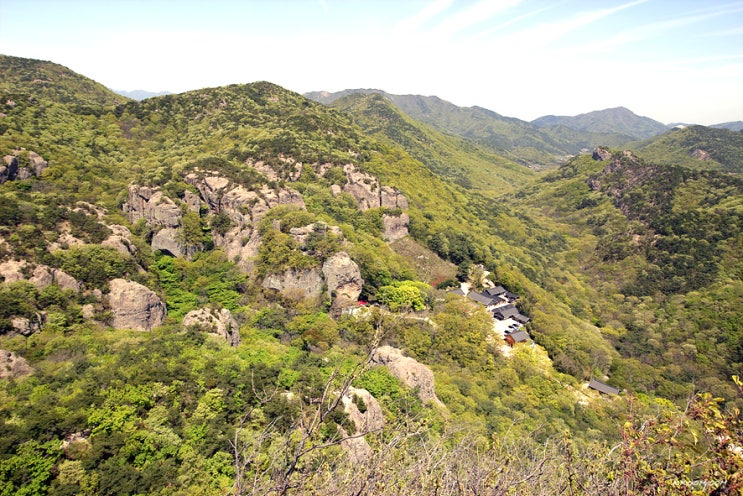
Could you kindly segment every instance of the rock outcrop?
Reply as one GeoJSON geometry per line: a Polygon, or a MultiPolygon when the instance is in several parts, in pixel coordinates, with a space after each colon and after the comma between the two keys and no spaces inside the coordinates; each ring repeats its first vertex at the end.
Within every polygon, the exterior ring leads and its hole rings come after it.
{"type": "Polygon", "coordinates": [[[202,308],[188,313],[184,318],[182,324],[184,328],[186,328],[194,326],[205,332],[218,335],[225,339],[231,346],[238,346],[240,342],[239,328],[237,323],[228,309],[217,310],[202,308]]]}
{"type": "Polygon", "coordinates": [[[105,240],[101,242],[101,246],[113,249],[125,256],[131,256],[137,253],[136,247],[131,242],[131,238],[132,234],[127,227],[115,224],[114,224],[108,226],[112,233],[105,240]]]}
{"type": "Polygon", "coordinates": [[[709,161],[713,160],[712,155],[707,151],[703,149],[694,149],[690,154],[691,157],[700,160],[705,161],[709,161]]]}
{"type": "Polygon", "coordinates": [[[378,401],[366,390],[349,387],[348,391],[341,399],[345,412],[354,425],[353,437],[339,426],[339,431],[344,438],[340,443],[342,448],[348,455],[351,463],[362,463],[368,461],[373,452],[363,435],[380,430],[384,427],[385,423],[384,415],[378,401]],[[363,408],[363,413],[359,406],[363,408]]]}
{"type": "Polygon", "coordinates": [[[187,245],[183,242],[182,229],[167,227],[161,229],[154,234],[151,241],[151,246],[153,250],[159,250],[173,257],[183,257],[188,259],[201,250],[201,245],[187,245]]]}
{"type": "Polygon", "coordinates": [[[319,270],[314,268],[312,269],[291,269],[279,274],[270,274],[265,277],[262,284],[262,288],[276,290],[285,297],[295,300],[308,299],[317,299],[322,295],[323,283],[323,279],[319,270]]]}
{"type": "Polygon", "coordinates": [[[12,332],[25,336],[29,336],[37,332],[41,331],[45,318],[45,314],[37,312],[33,318],[20,317],[15,317],[10,320],[11,325],[15,331],[12,332]]]}
{"type": "Polygon", "coordinates": [[[326,236],[329,234],[344,242],[344,237],[342,231],[338,226],[331,226],[323,222],[317,222],[306,226],[291,228],[288,233],[296,240],[301,249],[305,248],[308,240],[313,236],[326,236]]]}
{"type": "Polygon", "coordinates": [[[351,194],[359,203],[360,210],[367,210],[371,208],[404,209],[408,208],[408,202],[406,197],[401,193],[395,189],[387,186],[381,186],[377,178],[371,175],[357,170],[355,166],[351,164],[346,164],[343,169],[347,178],[346,184],[342,186],[342,191],[351,194]]]}
{"type": "Polygon", "coordinates": [[[322,272],[325,278],[329,296],[332,298],[332,305],[336,308],[342,308],[356,304],[363,287],[363,280],[358,266],[350,257],[346,252],[338,252],[327,259],[323,265],[322,272]]]}
{"type": "Polygon", "coordinates": [[[392,375],[396,377],[407,386],[411,388],[418,388],[420,398],[423,402],[427,402],[431,401],[439,405],[443,405],[437,397],[434,388],[434,377],[432,372],[429,368],[410,357],[403,356],[401,350],[388,346],[381,346],[375,350],[371,360],[377,364],[386,366],[392,375]]]}
{"type": "Polygon", "coordinates": [[[392,242],[408,236],[409,232],[409,216],[407,213],[403,213],[397,216],[385,214],[382,216],[383,230],[383,236],[386,242],[392,242]]]}
{"type": "Polygon", "coordinates": [[[18,157],[11,155],[5,155],[3,158],[3,165],[0,165],[0,185],[10,180],[14,180],[17,176],[18,172],[18,157]]]}
{"type": "Polygon", "coordinates": [[[73,277],[61,270],[42,265],[38,265],[33,268],[24,260],[17,261],[12,260],[0,263],[0,275],[4,282],[10,283],[25,280],[34,285],[40,290],[52,284],[56,283],[63,289],[69,289],[76,292],[80,290],[80,283],[73,277]]]}
{"type": "Polygon", "coordinates": [[[593,151],[592,156],[593,160],[600,161],[607,161],[612,158],[612,154],[610,150],[604,147],[596,147],[593,151]]]}
{"type": "Polygon", "coordinates": [[[39,265],[34,269],[33,274],[29,279],[29,282],[41,289],[54,283],[58,284],[63,289],[68,289],[76,292],[80,290],[80,283],[73,277],[61,270],[48,267],[43,265],[39,265]]]}
{"type": "Polygon", "coordinates": [[[25,166],[21,165],[18,154],[25,151],[22,147],[13,151],[13,155],[4,155],[2,165],[0,165],[0,184],[12,180],[23,180],[40,176],[44,169],[48,168],[48,163],[38,153],[31,151],[28,152],[28,165],[25,166]]]}
{"type": "Polygon", "coordinates": [[[0,349],[0,379],[11,378],[18,378],[32,373],[33,369],[24,358],[10,351],[0,349]]]}
{"type": "Polygon", "coordinates": [[[175,228],[180,226],[182,217],[182,213],[179,207],[158,188],[153,188],[144,186],[130,185],[128,192],[128,200],[123,206],[123,210],[128,214],[130,222],[134,223],[141,218],[144,218],[151,227],[168,227],[175,228]]]}
{"type": "Polygon", "coordinates": [[[9,283],[20,281],[25,279],[25,275],[23,269],[28,264],[24,261],[9,260],[0,264],[0,276],[4,282],[9,283]]]}
{"type": "Polygon", "coordinates": [[[111,325],[115,328],[120,329],[149,330],[162,324],[167,313],[165,305],[153,291],[138,283],[122,279],[114,279],[109,282],[110,289],[109,304],[113,317],[111,325]]]}
{"type": "Polygon", "coordinates": [[[355,426],[355,434],[363,434],[379,430],[383,428],[385,424],[384,414],[377,400],[365,389],[349,387],[347,394],[343,396],[342,401],[345,413],[348,414],[349,418],[355,426]],[[358,408],[359,401],[363,405],[364,413],[358,408]]]}

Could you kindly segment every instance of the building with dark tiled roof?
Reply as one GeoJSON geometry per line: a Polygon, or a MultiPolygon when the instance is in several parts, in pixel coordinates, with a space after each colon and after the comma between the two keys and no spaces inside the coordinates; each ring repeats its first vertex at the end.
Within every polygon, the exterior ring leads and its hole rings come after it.
{"type": "Polygon", "coordinates": [[[614,387],[592,378],[587,386],[590,388],[596,390],[602,393],[611,395],[615,395],[619,394],[620,390],[618,388],[614,387]]]}

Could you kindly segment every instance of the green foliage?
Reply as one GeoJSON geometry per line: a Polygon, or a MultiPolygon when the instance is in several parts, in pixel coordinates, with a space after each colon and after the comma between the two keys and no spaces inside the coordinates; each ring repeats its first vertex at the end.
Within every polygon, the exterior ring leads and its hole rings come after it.
{"type": "Polygon", "coordinates": [[[331,346],[338,341],[339,337],[338,327],[335,321],[325,313],[317,313],[313,314],[297,316],[287,323],[285,327],[287,333],[291,336],[296,336],[307,349],[313,349],[326,350],[331,346]]]}
{"type": "Polygon", "coordinates": [[[188,260],[161,255],[151,267],[166,295],[166,302],[169,316],[175,318],[181,318],[187,313],[195,308],[209,304],[214,304],[235,311],[238,307],[247,279],[232,262],[228,261],[223,252],[216,250],[196,254],[192,260],[188,260]]]}
{"type": "Polygon", "coordinates": [[[70,275],[90,288],[104,289],[109,280],[128,276],[136,273],[136,264],[132,259],[124,256],[114,249],[93,245],[92,246],[72,247],[67,250],[54,252],[54,264],[70,275]]]}
{"type": "Polygon", "coordinates": [[[682,166],[702,170],[716,170],[737,173],[743,172],[740,159],[743,154],[743,133],[739,131],[734,131],[701,126],[691,126],[681,129],[674,129],[654,138],[630,145],[639,152],[644,158],[655,163],[667,165],[682,166]]]}
{"type": "MultiPolygon", "coordinates": [[[[0,284],[0,348],[24,357],[34,369],[29,376],[0,380],[0,489],[10,494],[222,494],[239,491],[237,480],[316,493],[335,483],[338,492],[435,491],[466,486],[474,492],[579,493],[598,480],[609,494],[623,494],[610,470],[622,451],[606,449],[623,440],[615,428],[628,418],[625,396],[609,399],[587,396],[577,380],[609,374],[611,383],[642,395],[631,411],[642,422],[658,413],[658,396],[683,402],[696,386],[726,400],[708,411],[709,422],[699,413],[690,423],[713,430],[705,445],[720,463],[704,459],[689,473],[695,477],[740,472],[712,441],[736,427],[730,416],[743,402],[727,378],[743,366],[741,187],[739,177],[647,164],[617,153],[617,164],[598,163],[585,155],[540,178],[485,145],[472,143],[421,124],[402,114],[380,98],[350,100],[340,105],[348,114],[323,107],[267,82],[216,88],[128,103],[51,64],[1,57],[9,77],[0,84],[0,147],[6,155],[21,147],[40,153],[50,165],[39,177],[0,184],[0,257],[60,268],[84,283],[80,295],[53,285],[40,289],[25,282],[0,284]],[[135,259],[97,245],[110,233],[106,225],[127,224],[121,209],[130,183],[158,185],[177,203],[186,197],[185,173],[205,177],[215,172],[253,192],[290,185],[301,193],[308,210],[280,206],[267,211],[259,228],[264,241],[251,277],[209,244],[209,233],[222,235],[234,225],[224,213],[184,212],[184,243],[205,248],[190,260],[151,255],[146,240],[152,234],[143,221],[132,227],[135,259]],[[369,390],[379,400],[388,425],[366,437],[375,454],[369,463],[348,464],[336,444],[342,431],[355,428],[333,403],[347,376],[378,337],[434,370],[436,393],[448,408],[445,415],[393,377],[387,367],[373,367],[352,382],[369,390]],[[373,310],[337,320],[303,303],[274,301],[254,284],[267,274],[318,267],[341,248],[359,264],[364,282],[362,298],[429,312],[419,316],[373,310]],[[445,279],[489,271],[490,279],[521,295],[519,308],[533,318],[526,328],[537,345],[518,345],[505,351],[486,311],[462,299],[448,301],[415,278],[436,284],[424,261],[437,255],[455,264],[440,270],[445,279]],[[104,289],[112,277],[137,278],[164,293],[170,318],[162,329],[146,333],[110,330],[82,317],[81,304],[94,304],[98,320],[106,314],[90,289],[104,289]],[[380,238],[383,209],[362,211],[349,193],[331,194],[329,185],[345,183],[342,166],[349,163],[403,192],[410,203],[410,242],[434,251],[392,248],[380,238]],[[202,306],[231,309],[241,323],[242,346],[233,348],[177,323],[186,312],[202,306]],[[10,333],[12,317],[40,318],[46,318],[41,331],[27,338],[10,333]],[[255,448],[256,458],[242,478],[231,442],[255,448]],[[282,178],[272,182],[248,164],[263,160],[282,178]],[[65,247],[62,232],[69,232],[88,245],[65,247]],[[298,242],[289,230],[310,225],[315,229],[298,242]],[[285,462],[298,452],[300,461],[291,472],[285,462]],[[333,235],[328,225],[339,225],[344,237],[333,235]],[[320,165],[331,164],[323,179],[317,175],[320,165]],[[108,210],[101,216],[82,201],[108,210]]],[[[431,105],[430,123],[494,144],[522,163],[551,162],[564,144],[482,109],[455,110],[428,99],[413,99],[431,105]]],[[[698,450],[683,437],[656,445],[638,428],[630,431],[646,460],[631,465],[637,492],[698,450]],[[662,465],[658,447],[673,455],[662,465]]],[[[680,412],[663,401],[664,413],[658,426],[680,412]]],[[[710,147],[731,156],[722,141],[710,147]]],[[[655,439],[670,439],[664,426],[655,439]]]]}
{"type": "Polygon", "coordinates": [[[430,290],[430,286],[417,281],[396,281],[389,285],[383,286],[379,288],[376,294],[377,301],[381,304],[386,305],[392,312],[399,311],[410,310],[419,311],[424,309],[431,303],[430,290]]]}

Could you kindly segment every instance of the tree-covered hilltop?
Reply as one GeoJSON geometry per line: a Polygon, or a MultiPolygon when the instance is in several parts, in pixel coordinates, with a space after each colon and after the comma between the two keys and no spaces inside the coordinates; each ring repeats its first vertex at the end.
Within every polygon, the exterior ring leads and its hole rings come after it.
{"type": "Polygon", "coordinates": [[[0,73],[9,74],[0,96],[0,494],[459,494],[464,486],[478,492],[533,494],[638,494],[708,483],[721,490],[739,490],[740,460],[731,448],[740,445],[740,392],[730,378],[740,364],[740,282],[739,183],[736,177],[652,166],[620,154],[605,163],[581,156],[550,175],[538,175],[483,148],[423,126],[379,98],[353,98],[332,109],[267,82],[206,89],[136,101],[122,99],[53,63],[0,57],[0,73]],[[465,281],[476,293],[502,284],[528,323],[519,329],[533,340],[510,347],[486,306],[445,290],[465,281]],[[620,395],[605,396],[585,386],[592,377],[623,389],[620,395]],[[642,278],[640,270],[672,273],[672,280],[642,278]],[[42,86],[23,76],[28,67],[51,82],[42,86]],[[712,229],[695,231],[685,212],[712,229]],[[720,397],[692,396],[695,386],[720,397]],[[478,184],[485,173],[493,176],[484,187],[478,184]],[[706,242],[705,258],[695,259],[706,242]]]}
{"type": "MultiPolygon", "coordinates": [[[[579,131],[612,134],[619,134],[636,139],[644,139],[653,137],[667,130],[668,126],[647,117],[638,116],[625,107],[619,107],[590,112],[574,116],[544,116],[530,122],[540,128],[562,126],[579,131]]],[[[610,143],[603,143],[609,146],[610,143]]]]}
{"type": "Polygon", "coordinates": [[[743,173],[743,131],[701,126],[696,125],[682,128],[675,128],[659,136],[637,143],[629,145],[648,160],[659,164],[683,166],[695,169],[707,170],[711,169],[726,172],[743,173]]]}
{"type": "Polygon", "coordinates": [[[512,190],[534,177],[534,172],[530,169],[502,157],[489,148],[453,135],[444,134],[409,117],[381,95],[377,94],[364,95],[360,94],[352,94],[334,101],[332,106],[345,112],[368,134],[378,139],[385,139],[390,143],[401,147],[414,158],[424,164],[438,176],[451,181],[465,188],[482,192],[490,196],[496,196],[512,190]]]}

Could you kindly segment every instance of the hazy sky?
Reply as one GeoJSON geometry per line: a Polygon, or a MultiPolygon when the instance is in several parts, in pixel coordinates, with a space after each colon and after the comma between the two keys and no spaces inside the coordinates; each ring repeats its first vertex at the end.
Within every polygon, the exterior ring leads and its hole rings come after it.
{"type": "Polygon", "coordinates": [[[0,53],[58,62],[113,89],[179,92],[203,87],[267,80],[298,92],[355,88],[379,88],[391,93],[435,95],[461,106],[478,105],[508,116],[529,120],[545,114],[570,115],[619,106],[664,122],[717,123],[743,119],[743,1],[691,0],[299,0],[146,0],[0,0],[0,53]]]}

